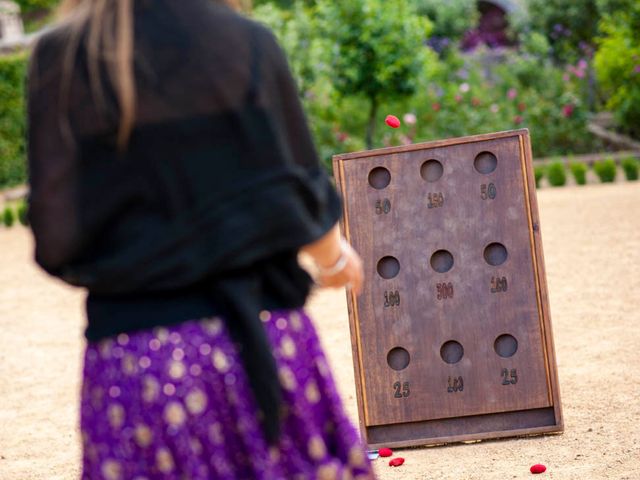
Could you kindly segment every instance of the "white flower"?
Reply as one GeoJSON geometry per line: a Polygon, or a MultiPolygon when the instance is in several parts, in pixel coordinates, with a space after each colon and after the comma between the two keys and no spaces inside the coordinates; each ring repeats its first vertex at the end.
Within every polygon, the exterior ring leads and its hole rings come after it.
{"type": "Polygon", "coordinates": [[[497,113],[499,110],[499,106],[495,103],[490,106],[490,111],[493,113],[497,113]]]}
{"type": "Polygon", "coordinates": [[[406,113],[403,117],[404,124],[405,123],[409,125],[413,125],[416,123],[417,119],[416,115],[413,113],[406,113]]]}
{"type": "Polygon", "coordinates": [[[462,93],[465,93],[469,91],[470,90],[470,86],[469,84],[465,82],[466,83],[462,83],[459,88],[462,93]]]}

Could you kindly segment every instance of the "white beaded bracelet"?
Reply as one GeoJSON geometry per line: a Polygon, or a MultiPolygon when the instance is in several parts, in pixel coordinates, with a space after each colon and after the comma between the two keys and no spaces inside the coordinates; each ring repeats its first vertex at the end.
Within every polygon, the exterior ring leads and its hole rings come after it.
{"type": "Polygon", "coordinates": [[[346,266],[348,262],[347,252],[347,248],[348,243],[343,238],[340,245],[341,251],[341,255],[333,266],[327,267],[322,267],[318,265],[317,266],[319,274],[323,276],[328,277],[335,275],[341,272],[346,266]]]}

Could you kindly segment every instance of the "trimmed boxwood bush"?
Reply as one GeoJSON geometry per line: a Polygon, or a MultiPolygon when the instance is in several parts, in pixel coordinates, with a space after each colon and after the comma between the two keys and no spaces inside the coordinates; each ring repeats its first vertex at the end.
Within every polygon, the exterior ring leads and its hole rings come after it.
{"type": "Polygon", "coordinates": [[[541,179],[544,177],[545,171],[545,167],[542,165],[538,165],[534,167],[534,171],[536,188],[539,188],[541,179]]]}
{"type": "Polygon", "coordinates": [[[0,188],[1,188],[26,182],[25,147],[25,99],[24,85],[28,58],[26,53],[20,53],[0,58],[0,188]]]}
{"type": "Polygon", "coordinates": [[[614,182],[616,175],[617,165],[613,159],[609,158],[601,161],[595,162],[593,168],[595,172],[603,183],[614,182]]]}
{"type": "Polygon", "coordinates": [[[8,206],[5,206],[2,217],[3,221],[4,224],[8,227],[14,226],[13,225],[15,221],[15,215],[13,209],[8,206]]]}
{"type": "Polygon", "coordinates": [[[566,175],[564,163],[557,161],[550,164],[549,165],[546,172],[549,183],[553,186],[564,186],[566,183],[566,175]]]}
{"type": "Polygon", "coordinates": [[[622,159],[621,164],[627,180],[633,181],[638,180],[639,176],[639,164],[638,160],[632,157],[622,159]]]}
{"type": "Polygon", "coordinates": [[[27,217],[28,209],[27,204],[23,199],[18,205],[17,209],[17,213],[18,219],[21,224],[25,226],[28,226],[28,215],[27,217]]]}
{"type": "Polygon", "coordinates": [[[586,185],[586,174],[589,168],[583,163],[570,163],[569,167],[573,176],[575,180],[578,185],[586,185]]]}

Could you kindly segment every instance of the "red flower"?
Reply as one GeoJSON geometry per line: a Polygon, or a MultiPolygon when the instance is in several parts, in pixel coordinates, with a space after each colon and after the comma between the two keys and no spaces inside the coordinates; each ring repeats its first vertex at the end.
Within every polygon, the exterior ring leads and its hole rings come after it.
{"type": "Polygon", "coordinates": [[[572,116],[572,115],[574,111],[574,105],[570,104],[566,104],[568,105],[564,105],[562,111],[563,115],[568,118],[568,117],[572,116]]]}
{"type": "Polygon", "coordinates": [[[399,128],[401,124],[400,120],[395,116],[393,115],[389,115],[385,118],[385,122],[389,127],[394,128],[399,128]]]}
{"type": "Polygon", "coordinates": [[[432,110],[436,112],[440,111],[441,109],[441,105],[437,102],[436,102],[432,104],[432,110]]]}
{"type": "Polygon", "coordinates": [[[461,95],[457,94],[455,97],[455,101],[459,103],[462,101],[463,97],[461,95]]]}
{"type": "Polygon", "coordinates": [[[514,117],[514,122],[515,124],[519,124],[522,123],[523,119],[523,117],[519,115],[518,115],[514,117]]]}
{"type": "Polygon", "coordinates": [[[535,474],[539,474],[545,472],[547,467],[541,464],[535,464],[537,465],[533,465],[530,469],[531,473],[535,474]]]}
{"type": "Polygon", "coordinates": [[[479,106],[481,104],[481,100],[475,97],[473,98],[472,99],[472,105],[475,107],[479,106]]]}
{"type": "Polygon", "coordinates": [[[389,462],[389,466],[397,467],[398,466],[402,465],[404,462],[404,458],[400,457],[398,457],[393,459],[389,462]]]}
{"type": "Polygon", "coordinates": [[[348,134],[347,134],[343,132],[339,132],[337,135],[337,140],[342,143],[346,142],[349,139],[348,134]]]}
{"type": "Polygon", "coordinates": [[[388,457],[392,456],[393,453],[391,449],[387,448],[380,448],[378,452],[381,458],[382,457],[388,457]]]}
{"type": "Polygon", "coordinates": [[[526,104],[524,102],[520,102],[518,105],[518,109],[520,112],[524,112],[526,109],[526,104]]]}

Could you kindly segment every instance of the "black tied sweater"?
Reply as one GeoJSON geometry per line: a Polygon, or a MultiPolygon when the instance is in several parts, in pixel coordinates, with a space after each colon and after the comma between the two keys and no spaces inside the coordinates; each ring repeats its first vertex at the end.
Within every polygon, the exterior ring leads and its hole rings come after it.
{"type": "Polygon", "coordinates": [[[210,0],[139,0],[135,2],[134,68],[137,93],[135,126],[127,149],[120,153],[115,144],[119,118],[118,107],[103,64],[102,71],[106,104],[98,103],[91,89],[86,51],[81,43],[68,86],[68,101],[64,101],[63,56],[69,37],[64,25],[42,38],[34,51],[29,77],[28,134],[30,185],[29,215],[36,242],[36,260],[45,270],[71,284],[87,288],[87,339],[93,341],[119,333],[221,314],[239,347],[259,406],[264,412],[266,437],[272,442],[278,437],[280,390],[275,363],[258,313],[264,309],[302,307],[312,283],[295,259],[299,248],[323,236],[340,216],[340,202],[318,160],[286,59],[269,30],[210,0]]]}

